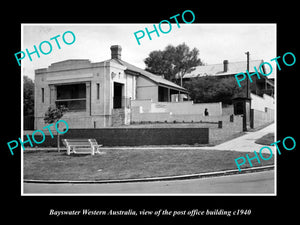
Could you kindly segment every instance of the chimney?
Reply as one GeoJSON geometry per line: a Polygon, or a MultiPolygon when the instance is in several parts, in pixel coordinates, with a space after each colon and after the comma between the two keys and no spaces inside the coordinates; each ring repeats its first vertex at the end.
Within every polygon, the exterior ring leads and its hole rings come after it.
{"type": "Polygon", "coordinates": [[[110,47],[111,51],[111,58],[114,59],[121,59],[121,51],[122,49],[120,45],[113,45],[110,47]]]}
{"type": "Polygon", "coordinates": [[[224,68],[224,72],[228,72],[228,67],[229,61],[228,60],[224,60],[223,62],[224,68]]]}

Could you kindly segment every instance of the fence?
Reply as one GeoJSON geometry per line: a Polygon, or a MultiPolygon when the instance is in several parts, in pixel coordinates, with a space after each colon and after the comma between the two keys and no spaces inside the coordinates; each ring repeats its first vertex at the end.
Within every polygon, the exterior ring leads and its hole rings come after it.
{"type": "MultiPolygon", "coordinates": [[[[207,103],[201,104],[203,103],[195,104],[191,101],[185,102],[153,102],[150,100],[133,100],[132,103],[132,112],[131,121],[135,123],[142,122],[193,122],[203,120],[205,120],[209,117],[204,117],[204,112],[206,108],[210,116],[222,116],[222,106],[221,102],[217,103],[207,103]]],[[[213,121],[217,122],[218,120],[213,121]]]]}
{"type": "Polygon", "coordinates": [[[274,122],[274,110],[269,108],[265,108],[266,111],[265,112],[254,109],[252,109],[253,111],[253,124],[254,128],[256,128],[260,126],[262,126],[269,123],[274,122]]]}
{"type": "Polygon", "coordinates": [[[209,128],[188,128],[108,128],[86,129],[70,129],[67,133],[63,135],[63,138],[95,138],[97,141],[105,146],[131,146],[154,145],[170,145],[193,144],[205,144],[209,143],[209,128]]]}

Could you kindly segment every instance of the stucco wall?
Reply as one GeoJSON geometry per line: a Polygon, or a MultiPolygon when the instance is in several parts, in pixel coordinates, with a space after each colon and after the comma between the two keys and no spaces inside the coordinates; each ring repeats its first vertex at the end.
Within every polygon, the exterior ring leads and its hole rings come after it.
{"type": "Polygon", "coordinates": [[[251,108],[257,110],[265,112],[265,108],[273,109],[274,111],[275,107],[275,99],[272,97],[268,95],[264,94],[263,97],[261,97],[252,93],[251,94],[251,108]]]}
{"type": "Polygon", "coordinates": [[[152,99],[152,101],[158,101],[158,87],[156,84],[149,80],[141,76],[139,76],[136,80],[136,99],[139,100],[143,100],[148,99],[148,100],[152,99]]]}
{"type": "Polygon", "coordinates": [[[268,112],[261,112],[263,111],[253,109],[254,119],[254,128],[264,125],[275,121],[274,120],[275,115],[274,110],[268,108],[267,111],[268,112]]]}
{"type": "Polygon", "coordinates": [[[113,82],[118,82],[124,84],[124,88],[122,97],[127,98],[135,98],[135,79],[133,76],[125,74],[124,71],[125,67],[117,63],[110,61],[106,61],[99,63],[91,63],[87,60],[68,60],[61,62],[52,64],[48,68],[36,70],[35,79],[35,129],[41,129],[46,125],[43,120],[46,111],[51,104],[55,105],[56,93],[55,89],[57,85],[80,83],[85,83],[87,88],[86,99],[86,111],[77,111],[67,112],[63,117],[68,123],[71,128],[82,128],[105,127],[113,125],[111,119],[113,104],[113,82]],[[99,84],[99,98],[97,98],[97,84],[99,84]],[[42,88],[44,88],[44,102],[42,102],[42,88]]]}
{"type": "Polygon", "coordinates": [[[217,116],[222,115],[222,104],[221,102],[217,103],[199,103],[195,104],[191,101],[188,101],[184,102],[157,102],[152,104],[151,107],[153,113],[156,109],[160,109],[164,108],[166,112],[172,112],[172,114],[181,114],[179,115],[188,114],[204,115],[204,111],[206,107],[207,108],[210,116],[217,116]]]}
{"type": "Polygon", "coordinates": [[[178,121],[183,121],[187,122],[196,121],[202,120],[202,118],[207,119],[212,116],[222,116],[222,106],[221,102],[217,103],[204,103],[194,104],[190,101],[186,102],[156,102],[149,100],[137,100],[131,102],[132,110],[132,121],[135,122],[149,121],[153,122],[157,121],[162,122],[166,121],[171,122],[175,120],[178,121]],[[209,117],[204,117],[204,111],[206,107],[209,113],[209,117]]]}

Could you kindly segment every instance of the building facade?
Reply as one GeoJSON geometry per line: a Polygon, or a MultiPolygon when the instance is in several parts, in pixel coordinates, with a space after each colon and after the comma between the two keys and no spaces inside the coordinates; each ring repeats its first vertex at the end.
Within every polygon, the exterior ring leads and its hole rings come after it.
{"type": "Polygon", "coordinates": [[[44,115],[50,105],[57,106],[64,105],[70,110],[62,117],[67,121],[70,128],[92,128],[118,126],[130,123],[130,102],[137,99],[142,100],[150,99],[153,101],[172,101],[172,95],[179,95],[188,93],[185,89],[157,75],[155,75],[126,62],[121,59],[121,46],[115,45],[111,47],[111,59],[101,62],[93,63],[86,59],[80,60],[67,60],[51,64],[48,68],[39,69],[35,70],[35,129],[41,129],[46,125],[44,122],[44,115]]]}
{"type": "MultiPolygon", "coordinates": [[[[215,64],[200,66],[195,67],[184,75],[183,80],[185,82],[193,78],[198,78],[200,79],[207,76],[216,77],[220,79],[224,78],[228,78],[230,77],[235,78],[235,75],[242,72],[246,74],[247,65],[247,61],[233,62],[229,62],[228,60],[224,60],[223,63],[215,64]]],[[[260,77],[254,76],[250,78],[254,81],[252,82],[249,81],[250,85],[251,92],[257,95],[263,96],[263,94],[268,94],[266,95],[274,96],[274,78],[269,78],[263,75],[259,71],[260,77]]],[[[249,74],[255,73],[254,67],[259,68],[262,64],[262,69],[265,75],[270,71],[266,71],[263,60],[249,60],[249,74]]],[[[248,76],[243,82],[243,84],[247,82],[248,76]]]]}

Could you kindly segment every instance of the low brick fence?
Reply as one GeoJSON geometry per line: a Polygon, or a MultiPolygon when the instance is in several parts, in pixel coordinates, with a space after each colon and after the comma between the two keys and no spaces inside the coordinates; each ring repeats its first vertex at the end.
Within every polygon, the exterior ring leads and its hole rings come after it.
{"type": "MultiPolygon", "coordinates": [[[[197,144],[209,144],[209,128],[200,128],[195,128],[108,128],[86,129],[70,129],[65,135],[61,135],[61,139],[66,138],[92,138],[96,139],[98,143],[104,146],[132,146],[155,145],[179,145],[186,144],[190,145],[197,144]]],[[[56,146],[56,135],[54,139],[47,135],[44,143],[35,146],[41,147],[45,147],[56,146]]],[[[38,134],[34,137],[38,140],[42,139],[42,137],[38,137],[38,134]]],[[[29,146],[27,143],[25,146],[29,146]]]]}
{"type": "Polygon", "coordinates": [[[209,128],[100,128],[98,129],[70,129],[64,136],[64,138],[95,138],[97,141],[105,146],[131,146],[154,145],[169,145],[192,144],[207,144],[209,141],[209,128]]]}

